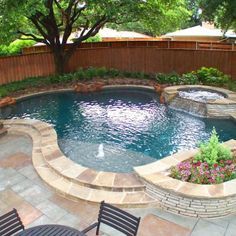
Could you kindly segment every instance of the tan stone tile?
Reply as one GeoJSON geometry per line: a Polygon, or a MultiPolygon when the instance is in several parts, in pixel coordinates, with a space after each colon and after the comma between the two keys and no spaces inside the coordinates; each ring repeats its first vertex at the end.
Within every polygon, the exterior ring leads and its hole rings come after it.
{"type": "Polygon", "coordinates": [[[228,181],[224,183],[223,182],[224,188],[224,195],[226,196],[235,195],[236,193],[236,179],[235,179],[228,181]]]}
{"type": "Polygon", "coordinates": [[[123,173],[116,173],[114,181],[114,187],[119,186],[129,187],[138,186],[143,186],[142,182],[137,178],[135,174],[123,173]]]}
{"type": "Polygon", "coordinates": [[[13,208],[19,204],[19,203],[23,202],[23,198],[10,189],[6,189],[8,190],[1,191],[0,194],[0,198],[2,202],[3,202],[9,206],[13,208]]]}
{"type": "Polygon", "coordinates": [[[207,189],[210,195],[210,196],[215,197],[223,197],[224,195],[224,185],[222,184],[214,184],[216,185],[211,185],[207,186],[207,189]]]}
{"type": "Polygon", "coordinates": [[[17,210],[22,221],[25,226],[30,224],[34,221],[41,216],[42,216],[42,212],[35,208],[30,204],[25,201],[15,207],[17,210]]]}
{"type": "Polygon", "coordinates": [[[64,154],[59,150],[56,149],[49,152],[49,153],[45,155],[43,151],[44,158],[48,161],[50,161],[57,158],[64,156],[64,154]]]}
{"type": "Polygon", "coordinates": [[[93,190],[88,188],[73,184],[72,183],[70,187],[67,192],[67,193],[77,198],[88,199],[90,195],[91,192],[95,190],[93,190]]]}
{"type": "Polygon", "coordinates": [[[110,204],[114,204],[121,203],[125,195],[125,193],[123,192],[112,192],[100,190],[93,190],[89,196],[89,199],[87,200],[98,202],[100,202],[104,200],[105,202],[109,202],[110,204]]]}
{"type": "Polygon", "coordinates": [[[183,227],[171,222],[160,218],[154,215],[150,214],[142,218],[138,232],[138,236],[185,236],[190,235],[191,231],[190,229],[183,227]]]}
{"type": "Polygon", "coordinates": [[[113,185],[116,174],[111,172],[101,172],[103,171],[99,172],[99,173],[96,178],[93,182],[93,184],[101,186],[108,186],[112,187],[113,185]]]}
{"type": "Polygon", "coordinates": [[[60,191],[64,193],[68,193],[71,188],[72,183],[68,180],[61,178],[59,178],[55,180],[50,182],[49,184],[58,191],[60,191]]]}
{"type": "Polygon", "coordinates": [[[168,181],[172,180],[172,178],[170,178],[170,177],[158,172],[156,173],[155,173],[148,175],[144,176],[145,180],[146,180],[151,183],[158,184],[159,182],[168,181]]]}
{"type": "Polygon", "coordinates": [[[168,165],[170,166],[168,167],[171,167],[176,165],[181,161],[178,161],[178,160],[173,157],[175,156],[169,156],[162,159],[163,164],[164,163],[168,165]]]}
{"type": "Polygon", "coordinates": [[[163,171],[169,168],[169,165],[166,164],[160,160],[143,166],[135,167],[134,168],[137,173],[141,176],[150,174],[163,171]]]}
{"type": "Polygon", "coordinates": [[[57,158],[50,161],[49,162],[50,165],[59,172],[61,172],[70,168],[74,165],[74,162],[64,156],[57,158]]]}
{"type": "Polygon", "coordinates": [[[124,198],[122,202],[127,203],[137,202],[141,202],[144,197],[145,193],[143,192],[136,192],[132,193],[126,193],[124,198]]]}
{"type": "MultiPolygon", "coordinates": [[[[69,200],[63,197],[58,195],[59,194],[54,194],[51,198],[50,200],[61,207],[68,211],[68,212],[77,216],[81,221],[79,222],[84,222],[85,225],[90,224],[95,220],[97,219],[99,210],[100,204],[95,203],[91,203],[83,200],[79,200],[79,199],[76,201],[69,200]]],[[[85,227],[80,227],[83,228],[85,227]]]]}
{"type": "Polygon", "coordinates": [[[45,161],[42,154],[40,153],[34,153],[32,157],[32,160],[35,167],[39,167],[44,166],[46,162],[45,161]]]}
{"type": "MultiPolygon", "coordinates": [[[[178,192],[179,192],[185,195],[199,197],[208,197],[206,198],[210,197],[210,195],[209,193],[206,185],[195,184],[189,183],[183,183],[178,190],[178,192]]],[[[180,180],[179,182],[181,182],[180,180]]]]}
{"type": "Polygon", "coordinates": [[[72,165],[67,169],[63,171],[62,170],[62,174],[69,178],[75,178],[80,174],[86,170],[87,168],[80,165],[74,163],[73,165],[72,165]]]}
{"type": "Polygon", "coordinates": [[[166,179],[166,181],[161,181],[156,183],[156,185],[164,189],[176,191],[180,190],[178,189],[181,188],[182,185],[185,185],[185,183],[182,183],[184,182],[168,177],[170,178],[166,179]]]}
{"type": "Polygon", "coordinates": [[[87,169],[84,171],[79,175],[78,175],[76,179],[79,179],[77,180],[85,182],[89,183],[92,183],[94,181],[98,174],[98,172],[94,170],[90,169],[87,169]]]}
{"type": "Polygon", "coordinates": [[[31,160],[31,158],[27,155],[23,153],[17,153],[13,155],[0,160],[0,167],[5,168],[20,168],[28,165],[32,163],[31,160]]]}

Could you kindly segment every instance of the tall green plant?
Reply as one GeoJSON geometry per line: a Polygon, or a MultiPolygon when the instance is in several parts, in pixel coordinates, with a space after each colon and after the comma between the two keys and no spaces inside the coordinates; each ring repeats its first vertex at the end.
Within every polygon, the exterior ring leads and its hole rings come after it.
{"type": "Polygon", "coordinates": [[[228,160],[233,158],[232,153],[229,148],[228,148],[224,146],[219,142],[219,138],[215,129],[215,127],[212,132],[211,136],[208,142],[206,143],[202,143],[200,146],[200,151],[194,158],[194,162],[198,162],[198,161],[202,162],[206,162],[210,165],[213,165],[217,163],[221,160],[228,160]]]}

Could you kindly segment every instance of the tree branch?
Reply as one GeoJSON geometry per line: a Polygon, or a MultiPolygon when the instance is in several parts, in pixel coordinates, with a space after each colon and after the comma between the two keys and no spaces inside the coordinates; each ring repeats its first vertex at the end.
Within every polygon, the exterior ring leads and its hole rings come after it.
{"type": "Polygon", "coordinates": [[[34,35],[35,34],[27,33],[23,32],[19,30],[17,33],[18,33],[25,36],[29,37],[31,38],[21,38],[21,40],[33,40],[37,42],[41,42],[46,44],[49,45],[49,43],[44,38],[40,38],[34,35]]]}

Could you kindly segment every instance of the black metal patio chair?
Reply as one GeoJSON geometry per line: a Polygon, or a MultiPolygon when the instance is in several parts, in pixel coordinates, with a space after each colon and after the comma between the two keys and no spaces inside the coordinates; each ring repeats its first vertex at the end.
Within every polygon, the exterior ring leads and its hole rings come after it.
{"type": "Polygon", "coordinates": [[[89,231],[95,228],[96,228],[96,235],[99,235],[100,224],[103,223],[123,233],[128,236],[136,236],[141,218],[140,217],[138,218],[129,213],[114,206],[106,203],[102,200],[100,207],[98,218],[98,222],[95,223],[91,225],[82,231],[82,232],[86,234],[89,231]]]}
{"type": "Polygon", "coordinates": [[[24,226],[18,214],[16,209],[13,209],[13,210],[1,216],[0,217],[0,235],[3,236],[10,236],[15,234],[23,230],[24,230],[24,226]]]}

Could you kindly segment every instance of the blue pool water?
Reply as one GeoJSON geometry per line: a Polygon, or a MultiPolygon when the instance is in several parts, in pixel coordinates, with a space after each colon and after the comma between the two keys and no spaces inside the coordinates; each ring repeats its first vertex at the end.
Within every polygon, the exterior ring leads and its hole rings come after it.
{"type": "Polygon", "coordinates": [[[19,102],[15,105],[0,110],[0,116],[3,118],[13,118],[15,117],[39,119],[47,122],[53,124],[57,132],[60,146],[65,155],[74,161],[88,167],[100,170],[118,172],[129,172],[133,170],[132,167],[152,162],[183,149],[188,149],[196,147],[200,141],[205,141],[209,138],[213,127],[215,127],[222,142],[232,138],[236,139],[236,123],[229,120],[218,120],[198,118],[181,112],[175,111],[159,103],[158,95],[152,91],[144,89],[126,89],[109,89],[99,92],[85,94],[81,94],[70,92],[57,93],[32,97],[19,102]]]}

